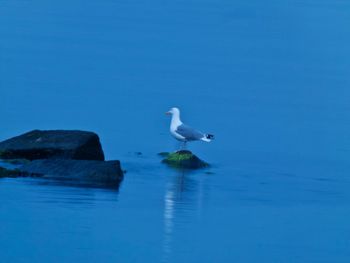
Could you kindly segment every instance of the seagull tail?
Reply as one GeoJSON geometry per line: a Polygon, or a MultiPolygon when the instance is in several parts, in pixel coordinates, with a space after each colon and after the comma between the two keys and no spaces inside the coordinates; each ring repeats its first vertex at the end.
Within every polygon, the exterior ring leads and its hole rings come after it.
{"type": "Polygon", "coordinates": [[[214,135],[210,134],[205,134],[203,138],[200,140],[204,141],[209,142],[214,139],[214,135]]]}

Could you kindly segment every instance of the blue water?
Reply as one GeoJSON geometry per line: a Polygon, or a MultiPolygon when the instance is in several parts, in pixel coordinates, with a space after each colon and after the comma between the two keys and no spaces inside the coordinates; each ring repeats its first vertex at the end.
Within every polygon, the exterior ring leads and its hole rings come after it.
{"type": "Polygon", "coordinates": [[[350,123],[349,119],[350,109],[350,3],[342,0],[303,1],[213,0],[165,1],[74,0],[48,1],[0,0],[0,107],[1,121],[0,140],[34,129],[81,129],[95,131],[100,135],[107,159],[120,159],[127,174],[118,190],[75,187],[34,179],[0,179],[0,262],[7,262],[313,262],[350,262],[350,123]],[[189,148],[213,166],[207,170],[181,173],[162,165],[156,153],[175,150],[178,146],[168,133],[169,120],[163,113],[173,106],[179,106],[185,123],[217,135],[213,143],[192,143],[189,148]]]}

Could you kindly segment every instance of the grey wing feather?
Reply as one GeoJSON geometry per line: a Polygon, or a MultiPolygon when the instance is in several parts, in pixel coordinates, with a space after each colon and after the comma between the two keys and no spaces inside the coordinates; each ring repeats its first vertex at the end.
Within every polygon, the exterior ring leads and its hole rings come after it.
{"type": "Polygon", "coordinates": [[[184,137],[188,140],[199,140],[203,138],[204,136],[204,134],[186,125],[182,124],[176,130],[177,133],[184,137]]]}

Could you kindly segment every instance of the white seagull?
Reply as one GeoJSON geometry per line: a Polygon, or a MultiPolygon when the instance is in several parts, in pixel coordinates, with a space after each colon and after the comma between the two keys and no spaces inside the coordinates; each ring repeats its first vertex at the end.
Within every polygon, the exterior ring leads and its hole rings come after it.
{"type": "Polygon", "coordinates": [[[168,115],[172,115],[172,117],[170,127],[170,132],[174,138],[184,143],[183,146],[185,148],[187,142],[190,141],[195,141],[199,140],[207,142],[210,142],[213,138],[214,140],[214,135],[210,134],[206,134],[198,131],[182,123],[180,119],[180,111],[178,108],[174,107],[169,110],[169,111],[165,113],[168,115]]]}

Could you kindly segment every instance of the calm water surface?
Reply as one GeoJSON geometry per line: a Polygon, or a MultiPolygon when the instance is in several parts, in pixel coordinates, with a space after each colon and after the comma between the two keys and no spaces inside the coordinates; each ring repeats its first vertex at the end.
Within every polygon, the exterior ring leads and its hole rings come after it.
{"type": "Polygon", "coordinates": [[[0,140],[34,129],[82,129],[96,131],[100,136],[108,159],[120,159],[127,174],[119,189],[112,190],[76,187],[34,179],[0,179],[0,262],[289,262],[350,262],[350,123],[349,119],[350,109],[350,5],[348,1],[256,1],[203,0],[175,1],[158,0],[152,1],[94,1],[0,0],[0,109],[1,119],[0,140]],[[163,113],[173,106],[181,107],[183,120],[198,128],[215,134],[217,139],[210,144],[194,143],[189,148],[212,165],[211,169],[193,172],[175,171],[161,164],[157,153],[176,149],[177,145],[168,133],[169,120],[163,113]]]}

